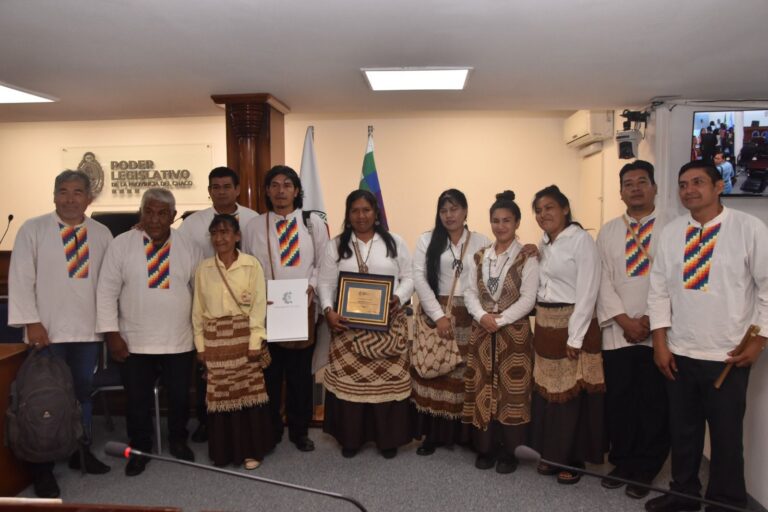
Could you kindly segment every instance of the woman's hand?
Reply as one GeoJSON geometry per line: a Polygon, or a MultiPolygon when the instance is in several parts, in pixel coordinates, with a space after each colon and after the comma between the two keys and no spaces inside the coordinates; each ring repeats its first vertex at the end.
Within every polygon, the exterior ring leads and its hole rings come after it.
{"type": "Polygon", "coordinates": [[[260,360],[262,352],[263,349],[249,349],[247,353],[247,357],[250,362],[256,362],[260,360]]]}
{"type": "Polygon", "coordinates": [[[202,364],[205,363],[205,352],[199,352],[199,350],[196,354],[197,361],[202,364]]]}
{"type": "Polygon", "coordinates": [[[479,323],[486,331],[490,333],[494,333],[498,331],[499,327],[495,319],[501,316],[497,314],[493,314],[487,313],[483,315],[479,323]]]}
{"type": "Polygon", "coordinates": [[[579,355],[580,355],[581,349],[576,348],[569,346],[571,345],[566,345],[566,354],[569,360],[574,360],[578,359],[579,355]]]}
{"type": "Polygon", "coordinates": [[[390,310],[391,314],[393,315],[399,311],[400,307],[400,300],[398,296],[397,295],[393,295],[389,302],[390,310]]]}
{"type": "Polygon", "coordinates": [[[326,320],[328,323],[329,327],[333,332],[338,333],[342,332],[348,329],[347,325],[344,325],[349,321],[344,317],[343,317],[337,313],[332,309],[328,309],[325,315],[326,320]]]}
{"type": "Polygon", "coordinates": [[[440,337],[445,339],[449,339],[453,338],[453,327],[451,321],[448,317],[444,316],[435,322],[437,332],[440,337]]]}
{"type": "Polygon", "coordinates": [[[521,250],[521,252],[524,256],[532,258],[540,258],[540,253],[538,247],[534,244],[525,244],[521,250]]]}

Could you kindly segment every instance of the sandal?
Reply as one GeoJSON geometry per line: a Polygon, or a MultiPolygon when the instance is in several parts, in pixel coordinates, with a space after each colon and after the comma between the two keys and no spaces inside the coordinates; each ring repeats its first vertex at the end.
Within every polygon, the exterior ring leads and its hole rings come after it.
{"type": "Polygon", "coordinates": [[[581,478],[581,473],[578,473],[570,471],[565,470],[561,471],[557,474],[557,479],[558,483],[566,485],[570,485],[575,484],[579,482],[581,478]]]}
{"type": "Polygon", "coordinates": [[[542,475],[546,476],[550,476],[554,475],[558,473],[558,469],[546,463],[540,462],[537,467],[537,472],[542,475]]]}
{"type": "Polygon", "coordinates": [[[243,465],[245,470],[253,470],[257,468],[261,465],[261,462],[255,459],[247,458],[246,458],[243,465]]]}

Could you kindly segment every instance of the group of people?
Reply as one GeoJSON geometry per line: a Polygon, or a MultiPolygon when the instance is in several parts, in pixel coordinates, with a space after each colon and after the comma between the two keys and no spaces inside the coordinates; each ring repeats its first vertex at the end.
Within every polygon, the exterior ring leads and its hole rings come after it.
{"type": "MultiPolygon", "coordinates": [[[[746,504],[741,438],[749,371],[767,340],[760,335],[736,349],[750,323],[768,332],[768,229],[758,218],[721,206],[722,176],[708,161],[684,165],[678,179],[680,200],[689,213],[666,224],[655,208],[656,186],[653,165],[638,160],[623,167],[619,176],[626,213],[603,226],[596,241],[573,219],[569,199],[554,185],[535,193],[532,212],[543,233],[539,245],[521,244],[516,234],[523,216],[512,191],[500,192],[488,211],[493,240],[467,228],[467,197],[454,188],[438,196],[434,228],[419,238],[413,258],[403,240],[382,225],[376,196],[361,189],[347,195],[342,232],[331,240],[323,217],[303,210],[301,180],[290,167],[276,166],[264,177],[268,211],[263,216],[236,204],[240,184],[236,172],[218,167],[208,176],[212,207],[189,216],[177,231],[171,228],[176,212],[171,192],[152,188],[143,195],[138,227],[112,240],[107,229],[83,215],[91,199],[87,175],[67,170],[57,177],[54,192],[55,212],[26,222],[18,233],[10,266],[10,324],[24,325],[30,346],[65,356],[72,369],[87,434],[91,420],[89,379],[103,332],[112,358],[121,362],[127,397],[127,429],[132,447],[151,450],[152,387],[160,374],[169,396],[168,428],[171,454],[190,461],[195,457],[187,444],[188,396],[194,353],[201,366],[202,425],[195,434],[208,439],[210,459],[217,465],[237,464],[253,470],[283,436],[283,401],[290,440],[301,452],[315,449],[307,431],[312,415],[312,364],[316,325],[324,321],[332,333],[323,380],[326,392],[323,430],[338,441],[343,457],[354,457],[364,444],[372,441],[385,459],[395,457],[399,447],[421,438],[417,453],[427,457],[440,446],[469,445],[477,452],[475,467],[509,474],[516,469],[515,447],[529,444],[548,461],[537,468],[564,485],[578,482],[582,474],[572,469],[603,462],[606,451],[615,468],[601,483],[609,489],[623,486],[617,478],[650,484],[672,450],[672,489],[698,496],[705,421],[710,425],[712,452],[707,498],[739,506],[746,504]],[[393,278],[387,331],[360,329],[336,309],[339,272],[382,274],[393,278]],[[309,340],[303,342],[265,343],[266,287],[269,280],[307,278],[309,340]],[[718,390],[711,386],[727,363],[736,365],[718,390]],[[407,311],[413,298],[414,338],[409,341],[407,311]],[[416,350],[429,352],[430,369],[416,350]]],[[[35,464],[35,489],[39,496],[59,494],[50,464],[35,464]]],[[[698,503],[666,495],[646,502],[649,511],[698,510],[698,503]]],[[[134,456],[125,467],[126,475],[140,475],[149,459],[134,456]]],[[[109,470],[86,450],[85,469],[92,474],[109,470]]],[[[626,494],[636,499],[648,495],[643,485],[628,485],[626,494]]],[[[79,467],[80,457],[74,454],[69,467],[79,467]]]]}

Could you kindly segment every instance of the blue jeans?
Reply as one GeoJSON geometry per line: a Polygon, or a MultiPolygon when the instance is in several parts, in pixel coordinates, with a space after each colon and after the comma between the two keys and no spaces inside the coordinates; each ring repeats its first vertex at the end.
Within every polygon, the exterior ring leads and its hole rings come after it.
{"type": "Polygon", "coordinates": [[[48,348],[49,352],[65,360],[72,373],[75,394],[82,407],[82,420],[86,444],[90,444],[92,435],[92,421],[93,409],[91,397],[93,377],[96,368],[99,349],[102,342],[79,342],[51,343],[48,348]]]}

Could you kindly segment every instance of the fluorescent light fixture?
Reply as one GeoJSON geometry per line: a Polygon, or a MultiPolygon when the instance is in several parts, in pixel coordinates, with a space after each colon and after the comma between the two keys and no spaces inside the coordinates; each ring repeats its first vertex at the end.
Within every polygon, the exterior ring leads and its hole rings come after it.
{"type": "Polygon", "coordinates": [[[23,103],[37,103],[52,102],[57,100],[52,98],[28,91],[0,82],[0,104],[23,103]]]}
{"type": "Polygon", "coordinates": [[[428,67],[424,68],[361,68],[372,90],[377,91],[435,90],[463,90],[466,84],[468,73],[472,68],[467,67],[459,68],[438,68],[428,67]]]}

